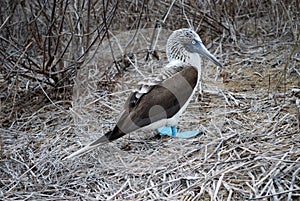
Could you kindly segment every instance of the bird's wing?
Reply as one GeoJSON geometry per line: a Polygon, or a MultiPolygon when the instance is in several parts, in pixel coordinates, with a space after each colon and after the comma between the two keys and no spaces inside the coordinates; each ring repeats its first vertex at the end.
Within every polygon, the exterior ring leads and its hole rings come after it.
{"type": "Polygon", "coordinates": [[[117,126],[123,133],[128,133],[163,119],[167,119],[173,117],[187,101],[192,94],[198,80],[198,72],[193,66],[182,66],[167,69],[155,79],[141,82],[137,90],[132,93],[126,101],[124,111],[119,120],[117,126]]]}
{"type": "Polygon", "coordinates": [[[195,87],[196,87],[198,79],[198,72],[193,66],[185,66],[183,67],[170,68],[156,78],[148,81],[140,82],[138,89],[131,94],[125,104],[124,111],[113,130],[108,132],[97,140],[66,157],[64,160],[86,153],[103,144],[117,139],[130,132],[149,125],[162,119],[172,118],[188,100],[192,94],[195,87]]]}
{"type": "Polygon", "coordinates": [[[157,85],[161,85],[164,81],[171,78],[177,73],[178,73],[183,70],[183,66],[179,66],[179,67],[176,66],[172,68],[166,68],[163,72],[158,75],[153,75],[139,82],[137,88],[133,90],[133,91],[127,100],[124,106],[125,108],[123,109],[131,111],[131,109],[133,109],[141,99],[143,95],[147,94],[151,90],[157,85]]]}

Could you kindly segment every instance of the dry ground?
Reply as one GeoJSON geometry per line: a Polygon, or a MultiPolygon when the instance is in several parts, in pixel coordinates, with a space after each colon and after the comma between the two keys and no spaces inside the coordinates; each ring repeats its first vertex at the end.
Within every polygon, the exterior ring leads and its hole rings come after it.
{"type": "MultiPolygon", "coordinates": [[[[159,51],[160,60],[143,61],[146,54],[142,53],[130,59],[138,69],[129,64],[124,76],[117,76],[115,72],[108,72],[111,80],[95,71],[103,65],[92,65],[88,68],[89,80],[83,79],[87,72],[80,73],[75,88],[72,102],[43,102],[35,112],[21,117],[14,123],[12,129],[1,129],[1,167],[0,199],[7,200],[289,200],[300,200],[300,160],[299,105],[296,104],[300,97],[300,69],[299,52],[294,58],[288,59],[294,43],[275,41],[270,41],[268,45],[262,47],[253,43],[244,44],[245,48],[224,46],[214,52],[227,69],[221,73],[209,63],[204,61],[202,93],[195,96],[179,124],[179,130],[198,129],[203,133],[192,139],[158,138],[155,132],[136,132],[119,140],[73,160],[62,161],[63,158],[104,133],[113,126],[121,109],[125,94],[129,93],[128,89],[141,79],[140,73],[146,75],[158,71],[165,58],[163,50],[159,51]]],[[[26,104],[21,107],[32,107],[26,104]]],[[[8,105],[13,103],[0,103],[8,105]]]]}

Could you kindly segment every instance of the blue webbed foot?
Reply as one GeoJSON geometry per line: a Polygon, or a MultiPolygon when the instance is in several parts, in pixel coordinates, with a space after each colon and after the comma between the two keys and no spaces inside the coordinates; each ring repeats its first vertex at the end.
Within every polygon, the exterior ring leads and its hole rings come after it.
{"type": "Polygon", "coordinates": [[[191,138],[196,136],[201,133],[199,132],[201,131],[185,131],[183,132],[178,132],[176,137],[183,138],[191,138]]]}
{"type": "Polygon", "coordinates": [[[172,127],[166,126],[162,127],[157,129],[157,130],[161,136],[167,136],[183,138],[190,138],[195,136],[199,134],[201,132],[199,131],[189,131],[181,132],[177,132],[176,126],[170,126],[172,127]]]}
{"type": "Polygon", "coordinates": [[[161,136],[169,136],[173,137],[176,136],[177,133],[176,128],[176,127],[172,129],[172,127],[166,126],[162,127],[157,129],[157,130],[161,136]],[[174,132],[175,130],[175,134],[174,132]]]}

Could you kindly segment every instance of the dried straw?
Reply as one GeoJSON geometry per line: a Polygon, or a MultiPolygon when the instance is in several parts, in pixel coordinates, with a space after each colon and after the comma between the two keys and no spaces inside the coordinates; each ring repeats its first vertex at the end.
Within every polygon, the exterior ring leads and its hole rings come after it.
{"type": "MultiPolygon", "coordinates": [[[[159,54],[163,61],[145,61],[145,52],[129,58],[134,65],[130,65],[121,77],[116,76],[116,72],[107,70],[105,75],[99,75],[102,65],[88,66],[90,78],[82,82],[82,87],[77,83],[72,107],[68,108],[57,102],[46,105],[29,117],[20,117],[11,130],[1,129],[2,148],[1,171],[1,184],[0,197],[4,200],[187,200],[298,200],[300,195],[300,176],[299,92],[297,86],[300,76],[291,71],[285,81],[285,91],[282,83],[277,83],[284,67],[276,61],[285,58],[288,50],[284,44],[266,46],[263,51],[254,46],[239,54],[233,51],[223,55],[216,53],[227,67],[227,76],[215,78],[218,71],[205,62],[203,72],[202,93],[195,96],[181,120],[179,126],[180,130],[200,129],[202,133],[197,137],[190,139],[164,138],[155,138],[155,132],[136,132],[76,159],[62,162],[63,158],[104,133],[115,123],[125,96],[133,85],[141,79],[140,73],[146,76],[159,71],[164,60],[163,51],[159,54]],[[283,48],[280,53],[274,54],[273,49],[283,48]],[[271,66],[276,63],[276,67],[271,66]]],[[[292,64],[299,65],[299,61],[292,64]]],[[[83,73],[79,77],[87,75],[83,73]]]]}

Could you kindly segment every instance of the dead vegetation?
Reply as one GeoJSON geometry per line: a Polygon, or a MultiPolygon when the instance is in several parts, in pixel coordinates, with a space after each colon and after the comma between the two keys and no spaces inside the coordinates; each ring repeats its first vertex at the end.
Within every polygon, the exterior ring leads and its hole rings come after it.
{"type": "Polygon", "coordinates": [[[300,5],[298,0],[282,1],[185,1],[121,1],[33,1],[31,5],[27,1],[11,4],[6,1],[1,1],[0,50],[0,100],[1,108],[0,157],[0,198],[4,200],[205,200],[300,200],[300,82],[299,25],[300,5]],[[142,78],[159,72],[166,61],[164,45],[171,30],[189,26],[188,22],[196,29],[206,45],[220,60],[227,69],[221,72],[205,60],[203,65],[202,94],[196,94],[179,124],[179,130],[199,129],[203,132],[198,137],[191,139],[159,138],[152,132],[136,132],[74,160],[62,161],[63,158],[109,130],[116,121],[125,99],[131,88],[142,78]]]}

